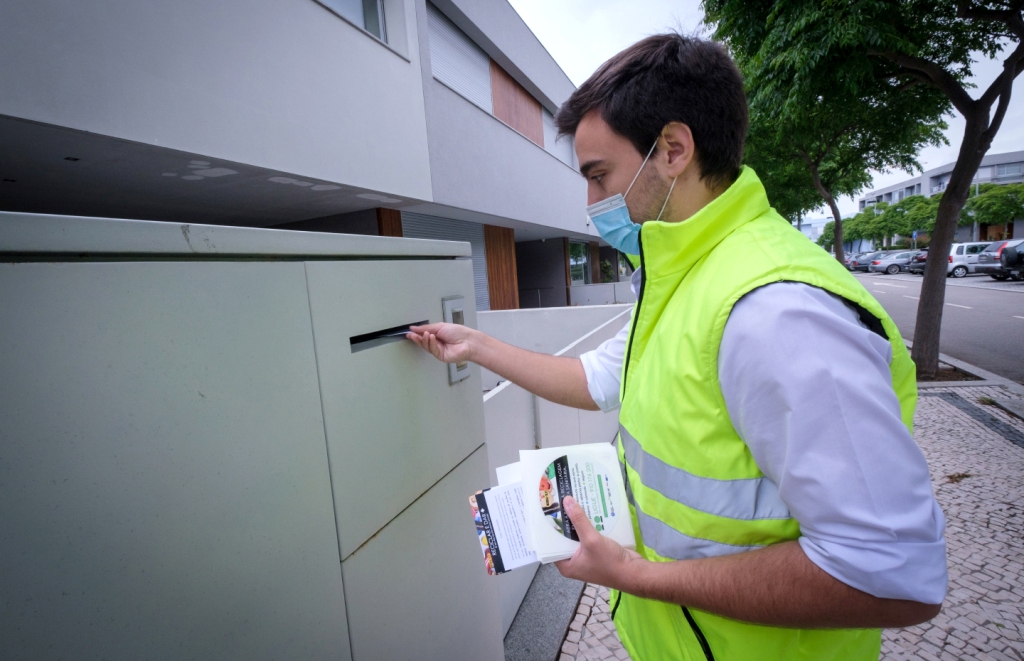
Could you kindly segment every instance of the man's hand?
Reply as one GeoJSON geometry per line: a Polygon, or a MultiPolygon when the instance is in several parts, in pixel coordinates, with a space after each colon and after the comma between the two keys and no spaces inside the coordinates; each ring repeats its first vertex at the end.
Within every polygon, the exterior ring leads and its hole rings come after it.
{"type": "Polygon", "coordinates": [[[557,568],[563,576],[616,589],[624,589],[629,583],[631,577],[638,565],[646,562],[637,552],[626,549],[616,542],[598,532],[587,517],[582,507],[571,497],[566,497],[563,502],[563,508],[575,527],[580,540],[580,545],[572,557],[555,563],[557,568]]]}
{"type": "Polygon", "coordinates": [[[474,334],[479,332],[464,325],[447,323],[435,323],[422,326],[412,326],[406,338],[414,342],[442,362],[453,363],[468,361],[475,361],[474,342],[474,334]]]}
{"type": "Polygon", "coordinates": [[[534,394],[559,404],[589,410],[599,410],[589,392],[585,371],[580,359],[540,354],[509,345],[472,328],[463,325],[446,323],[434,323],[421,326],[412,326],[406,337],[441,361],[451,363],[472,361],[513,382],[534,394]]]}

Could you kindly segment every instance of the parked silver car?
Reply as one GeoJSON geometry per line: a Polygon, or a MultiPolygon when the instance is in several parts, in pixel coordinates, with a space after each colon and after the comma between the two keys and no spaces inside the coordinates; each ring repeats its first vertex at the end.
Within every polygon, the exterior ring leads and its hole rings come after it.
{"type": "Polygon", "coordinates": [[[870,263],[868,268],[869,272],[883,272],[892,275],[906,270],[909,263],[917,251],[910,250],[908,251],[897,251],[880,254],[870,263]]]}
{"type": "Polygon", "coordinates": [[[979,273],[984,273],[997,280],[1005,280],[1011,277],[1011,272],[1004,268],[1002,257],[1002,253],[1009,247],[1016,247],[1022,240],[1001,240],[993,242],[979,256],[979,260],[975,270],[979,273]]]}
{"type": "Polygon", "coordinates": [[[975,273],[979,256],[992,242],[984,242],[954,243],[951,247],[947,268],[947,275],[958,278],[966,276],[969,273],[975,273]]]}

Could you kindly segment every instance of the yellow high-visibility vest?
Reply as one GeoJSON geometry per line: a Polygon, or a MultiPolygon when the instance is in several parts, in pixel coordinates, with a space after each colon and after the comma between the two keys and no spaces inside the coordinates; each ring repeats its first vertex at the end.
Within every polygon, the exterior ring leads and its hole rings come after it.
{"type": "MultiPolygon", "coordinates": [[[[753,170],[745,168],[729,189],[690,219],[680,223],[648,221],[641,228],[642,285],[634,313],[621,380],[619,455],[625,475],[639,552],[648,560],[659,562],[728,555],[800,537],[799,525],[779,496],[777,486],[764,476],[730,421],[718,378],[718,355],[726,322],[735,303],[752,290],[775,282],[794,281],[820,287],[844,299],[871,329],[888,338],[892,348],[891,377],[906,426],[910,429],[917,396],[915,368],[897,328],[881,306],[848,271],[771,209],[763,187],[753,170]]],[[[633,661],[690,660],[766,660],[809,661],[878,659],[880,647],[880,629],[807,630],[751,625],[698,610],[615,592],[611,602],[614,622],[633,661]]]]}

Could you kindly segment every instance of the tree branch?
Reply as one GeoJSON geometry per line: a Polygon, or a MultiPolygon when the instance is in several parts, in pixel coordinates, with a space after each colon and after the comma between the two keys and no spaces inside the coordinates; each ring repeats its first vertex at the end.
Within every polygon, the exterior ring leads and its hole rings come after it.
{"type": "Polygon", "coordinates": [[[985,92],[978,100],[978,104],[986,109],[990,108],[994,101],[1005,93],[1008,86],[1012,86],[1014,79],[1019,75],[1021,66],[1024,61],[1024,41],[1022,41],[1012,53],[1006,57],[1003,63],[1003,72],[996,78],[985,92]]]}
{"type": "Polygon", "coordinates": [[[976,7],[972,7],[968,0],[963,0],[958,3],[957,14],[958,18],[996,22],[1005,24],[1019,40],[1024,40],[1024,20],[1021,16],[1021,9],[1024,3],[1018,2],[1012,8],[1005,10],[993,10],[976,7]]]}
{"type": "Polygon", "coordinates": [[[891,61],[944,92],[959,112],[965,116],[971,114],[974,108],[975,102],[956,78],[938,64],[925,59],[892,51],[877,51],[869,49],[867,54],[882,57],[891,61]]]}

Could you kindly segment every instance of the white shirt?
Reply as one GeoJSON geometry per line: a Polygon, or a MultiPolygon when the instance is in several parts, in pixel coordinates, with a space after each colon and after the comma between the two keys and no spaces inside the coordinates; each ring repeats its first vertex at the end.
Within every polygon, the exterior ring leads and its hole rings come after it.
{"type": "MultiPolygon", "coordinates": [[[[875,596],[938,604],[944,599],[948,580],[943,515],[934,498],[925,459],[902,422],[899,403],[891,384],[889,342],[867,328],[842,300],[821,289],[800,283],[787,282],[768,285],[749,293],[734,306],[724,330],[719,357],[719,379],[731,421],[763,473],[779,487],[779,494],[801,526],[800,545],[811,561],[838,580],[875,596]]],[[[593,400],[605,411],[619,407],[619,379],[629,331],[629,323],[615,337],[581,356],[593,400]]],[[[640,272],[631,281],[636,292],[640,272]]]]}

